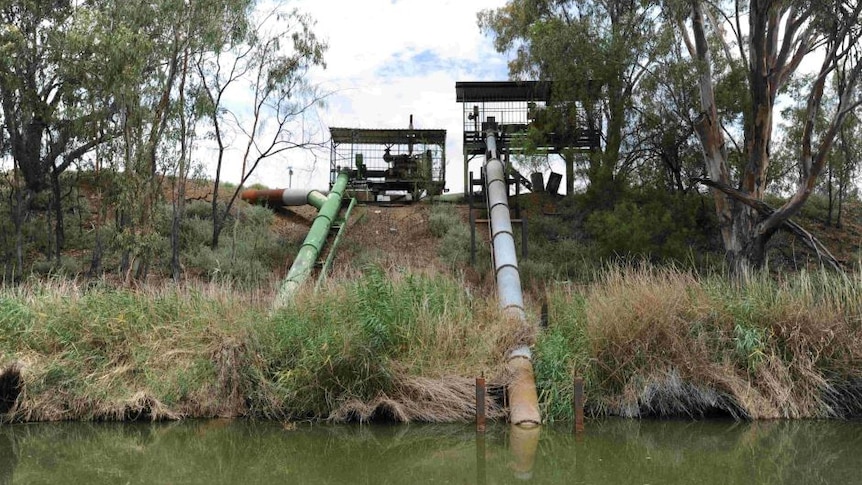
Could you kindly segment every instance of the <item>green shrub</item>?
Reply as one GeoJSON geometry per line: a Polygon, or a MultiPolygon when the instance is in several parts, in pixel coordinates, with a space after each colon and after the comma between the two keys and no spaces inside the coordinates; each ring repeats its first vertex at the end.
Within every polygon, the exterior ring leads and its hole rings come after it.
{"type": "Polygon", "coordinates": [[[31,272],[35,274],[44,276],[51,275],[59,276],[59,275],[72,277],[80,273],[82,269],[79,261],[73,257],[62,254],[59,262],[53,259],[49,260],[39,260],[32,263],[31,272]]]}
{"type": "Polygon", "coordinates": [[[519,264],[521,268],[522,280],[529,286],[552,281],[569,281],[586,282],[591,281],[593,277],[602,266],[602,262],[595,255],[594,244],[588,241],[582,240],[565,239],[554,241],[549,241],[542,239],[530,240],[528,259],[519,259],[519,264]]]}
{"type": "Polygon", "coordinates": [[[628,199],[620,201],[611,208],[595,212],[586,218],[585,229],[595,239],[597,254],[603,258],[625,257],[643,257],[655,262],[669,261],[680,262],[689,262],[701,251],[692,252],[692,248],[704,248],[708,247],[709,231],[715,227],[710,218],[694,197],[683,198],[657,191],[647,191],[634,194],[628,199]]]}
{"type": "Polygon", "coordinates": [[[195,247],[208,245],[211,243],[213,230],[213,223],[211,219],[204,219],[193,217],[188,217],[181,223],[180,236],[180,243],[182,248],[190,249],[195,247]]]}
{"type": "Polygon", "coordinates": [[[442,203],[433,205],[429,217],[429,230],[435,237],[442,238],[438,250],[438,254],[445,264],[453,268],[462,267],[470,262],[470,226],[463,221],[454,206],[442,203]]]}
{"type": "Polygon", "coordinates": [[[455,207],[451,205],[439,203],[432,206],[429,217],[429,229],[432,235],[439,238],[444,236],[450,229],[463,224],[459,215],[455,207]]]}
{"type": "MultiPolygon", "coordinates": [[[[825,222],[828,218],[829,214],[829,199],[826,194],[818,193],[813,193],[802,207],[800,211],[800,216],[807,218],[825,222]]],[[[833,208],[833,218],[837,217],[837,203],[833,208]]]]}
{"type": "MultiPolygon", "coordinates": [[[[195,219],[212,220],[212,206],[210,202],[199,200],[193,200],[185,206],[185,216],[190,219],[195,219]]],[[[223,210],[225,205],[222,201],[218,205],[219,209],[223,210]]]]}
{"type": "Polygon", "coordinates": [[[440,258],[449,266],[453,268],[462,267],[470,262],[470,228],[465,224],[461,223],[461,225],[453,226],[447,231],[443,237],[438,250],[440,258]]]}

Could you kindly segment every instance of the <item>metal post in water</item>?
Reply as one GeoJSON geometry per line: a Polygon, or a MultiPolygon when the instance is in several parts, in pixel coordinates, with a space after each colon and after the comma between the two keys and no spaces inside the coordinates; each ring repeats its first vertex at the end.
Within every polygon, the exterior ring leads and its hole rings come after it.
{"type": "Polygon", "coordinates": [[[484,375],[476,378],[476,429],[477,433],[484,433],[486,426],[486,412],[485,408],[486,386],[484,375]]]}
{"type": "Polygon", "coordinates": [[[575,419],[574,424],[574,430],[575,434],[582,434],[584,431],[584,381],[582,377],[574,377],[574,394],[573,399],[574,415],[575,419]]]}

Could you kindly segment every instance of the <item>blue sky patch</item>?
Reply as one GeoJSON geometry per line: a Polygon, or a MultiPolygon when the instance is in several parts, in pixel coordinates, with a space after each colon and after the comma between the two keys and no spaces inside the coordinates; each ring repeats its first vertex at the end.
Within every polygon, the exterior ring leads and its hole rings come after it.
{"type": "Polygon", "coordinates": [[[500,70],[500,63],[489,63],[489,65],[483,65],[463,58],[443,57],[430,48],[418,51],[408,49],[396,53],[386,60],[377,71],[377,75],[383,78],[418,77],[439,71],[454,72],[474,72],[477,78],[495,74],[502,79],[506,79],[505,64],[501,67],[505,70],[500,70]]]}

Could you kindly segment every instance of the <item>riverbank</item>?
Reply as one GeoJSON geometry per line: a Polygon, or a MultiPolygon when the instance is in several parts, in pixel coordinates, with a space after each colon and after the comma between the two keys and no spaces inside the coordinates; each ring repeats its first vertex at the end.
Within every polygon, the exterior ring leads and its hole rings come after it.
{"type": "Polygon", "coordinates": [[[553,421],[571,418],[572,374],[585,377],[588,414],[636,417],[727,416],[743,419],[850,417],[862,413],[862,282],[859,277],[803,273],[781,280],[754,278],[743,286],[668,268],[614,268],[596,276],[588,287],[558,283],[527,297],[532,321],[538,321],[542,299],[549,303],[547,328],[522,329],[501,317],[490,290],[446,273],[369,269],[332,279],[322,291],[302,293],[289,307],[270,314],[271,288],[251,291],[216,285],[132,290],[60,281],[6,289],[0,295],[0,364],[4,372],[0,392],[5,421],[166,419],[246,416],[286,420],[381,420],[446,422],[472,419],[475,377],[484,373],[492,384],[490,418],[504,418],[500,389],[507,383],[500,357],[521,339],[534,343],[537,384],[544,415],[553,421]]]}

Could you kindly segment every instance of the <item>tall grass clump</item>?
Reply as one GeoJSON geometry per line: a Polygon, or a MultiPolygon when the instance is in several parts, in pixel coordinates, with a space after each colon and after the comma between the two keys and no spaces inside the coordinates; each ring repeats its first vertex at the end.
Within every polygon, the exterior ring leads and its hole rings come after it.
{"type": "MultiPolygon", "coordinates": [[[[19,421],[78,419],[92,420],[155,419],[243,415],[295,419],[365,420],[380,417],[401,421],[449,421],[470,419],[474,400],[472,378],[482,372],[505,379],[499,361],[512,330],[492,303],[466,292],[463,281],[447,275],[412,273],[369,267],[355,278],[331,282],[320,292],[301,292],[291,305],[273,314],[268,310],[272,294],[258,294],[224,284],[152,289],[114,289],[105,285],[79,286],[64,280],[7,290],[0,298],[0,374],[20,378],[20,388],[0,396],[12,404],[4,418],[19,421]]],[[[500,406],[489,402],[489,416],[501,416],[500,406]]]]}
{"type": "Polygon", "coordinates": [[[369,419],[380,414],[396,420],[462,420],[470,417],[471,380],[462,376],[473,376],[482,371],[497,371],[502,350],[497,349],[495,336],[501,332],[499,321],[477,319],[477,315],[488,315],[488,302],[474,300],[465,292],[460,281],[447,276],[383,271],[380,267],[369,267],[351,284],[330,284],[323,293],[303,293],[272,319],[262,335],[264,354],[273,356],[270,365],[276,390],[287,414],[293,418],[330,417],[337,419],[369,419]]]}
{"type": "Polygon", "coordinates": [[[571,239],[550,240],[532,239],[528,245],[529,256],[525,259],[520,257],[518,262],[524,287],[529,289],[543,288],[549,284],[568,282],[588,283],[602,266],[601,260],[596,257],[595,250],[590,242],[571,239]]]}
{"type": "Polygon", "coordinates": [[[225,289],[212,294],[205,288],[173,288],[140,291],[78,286],[67,282],[43,284],[5,291],[0,301],[0,357],[4,370],[14,366],[20,372],[22,383],[16,406],[6,418],[14,420],[63,420],[67,419],[108,420],[143,418],[158,419],[186,416],[237,415],[244,405],[241,373],[246,373],[250,364],[244,348],[250,324],[260,318],[261,308],[236,305],[225,289]]]}
{"type": "Polygon", "coordinates": [[[574,291],[571,286],[567,285],[549,292],[549,305],[548,327],[537,341],[534,350],[535,375],[537,387],[540,391],[539,399],[543,407],[543,415],[550,416],[554,419],[573,419],[572,409],[573,383],[574,375],[585,376],[590,364],[589,342],[587,341],[584,300],[583,296],[574,291]]]}
{"type": "Polygon", "coordinates": [[[542,389],[551,417],[567,418],[565,406],[572,396],[565,382],[573,372],[586,376],[590,410],[597,414],[617,414],[625,416],[688,416],[727,415],[739,418],[767,418],[830,417],[854,415],[862,409],[862,346],[860,280],[831,274],[801,273],[778,282],[760,274],[739,285],[719,277],[701,277],[689,271],[640,265],[636,267],[609,267],[595,282],[578,294],[563,288],[549,291],[553,309],[550,328],[539,337],[537,376],[551,375],[549,387],[542,389]],[[544,348],[552,349],[550,363],[543,359],[544,348]],[[560,353],[568,365],[558,370],[560,353]],[[581,317],[559,317],[580,312],[581,317]]]}

